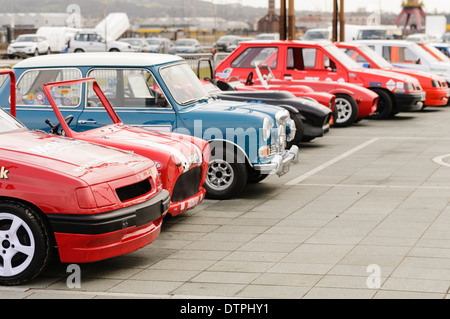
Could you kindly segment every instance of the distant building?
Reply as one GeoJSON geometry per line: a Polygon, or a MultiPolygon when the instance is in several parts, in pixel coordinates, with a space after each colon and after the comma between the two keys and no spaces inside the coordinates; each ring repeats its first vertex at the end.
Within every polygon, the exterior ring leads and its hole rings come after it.
{"type": "Polygon", "coordinates": [[[263,33],[278,33],[279,31],[280,25],[280,19],[275,10],[275,0],[269,0],[269,6],[268,4],[269,9],[267,14],[258,21],[257,26],[257,31],[263,33]]]}

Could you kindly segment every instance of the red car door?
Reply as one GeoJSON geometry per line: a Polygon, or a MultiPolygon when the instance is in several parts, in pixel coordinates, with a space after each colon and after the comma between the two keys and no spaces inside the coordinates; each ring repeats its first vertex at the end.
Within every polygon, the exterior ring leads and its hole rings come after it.
{"type": "Polygon", "coordinates": [[[335,81],[346,82],[348,79],[347,73],[338,62],[323,51],[322,48],[314,47],[307,47],[291,46],[287,48],[286,57],[286,72],[283,73],[284,78],[291,77],[295,79],[330,81],[335,81]]]}

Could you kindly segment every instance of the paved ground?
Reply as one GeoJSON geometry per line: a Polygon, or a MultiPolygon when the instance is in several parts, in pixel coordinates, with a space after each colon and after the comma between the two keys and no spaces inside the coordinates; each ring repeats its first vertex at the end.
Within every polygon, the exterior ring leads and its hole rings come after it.
{"type": "Polygon", "coordinates": [[[0,298],[161,298],[209,297],[268,298],[447,298],[450,286],[450,173],[450,108],[432,108],[420,113],[402,114],[394,119],[381,121],[362,121],[353,127],[331,130],[327,136],[304,145],[301,150],[301,161],[282,178],[270,177],[259,184],[249,186],[239,198],[226,201],[206,200],[193,211],[165,222],[160,237],[152,244],[134,253],[97,263],[81,265],[81,288],[67,288],[67,265],[54,261],[44,275],[28,285],[10,288],[0,288],[0,298]]]}

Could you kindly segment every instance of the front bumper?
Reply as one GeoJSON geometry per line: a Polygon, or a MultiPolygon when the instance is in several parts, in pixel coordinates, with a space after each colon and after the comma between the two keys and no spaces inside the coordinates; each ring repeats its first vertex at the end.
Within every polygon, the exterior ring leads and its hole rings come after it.
{"type": "Polygon", "coordinates": [[[147,245],[155,240],[159,234],[163,218],[169,208],[170,200],[168,191],[162,190],[158,195],[143,203],[104,213],[92,215],[64,214],[47,214],[55,236],[61,262],[83,263],[96,261],[121,255],[134,251],[147,245]]]}
{"type": "Polygon", "coordinates": [[[171,203],[168,212],[171,216],[175,216],[185,212],[193,208],[203,201],[202,200],[206,197],[205,196],[206,191],[203,187],[199,190],[201,191],[195,195],[184,200],[171,203]]]}
{"type": "Polygon", "coordinates": [[[15,48],[8,48],[7,53],[8,55],[25,54],[30,55],[34,54],[34,53],[36,49],[35,47],[19,47],[15,48]]]}
{"type": "Polygon", "coordinates": [[[416,111],[421,110],[424,104],[424,102],[426,98],[426,94],[425,92],[422,92],[418,93],[394,93],[395,105],[395,111],[400,112],[416,111]]]}
{"type": "Polygon", "coordinates": [[[278,154],[274,156],[271,162],[266,164],[256,164],[252,166],[256,170],[261,171],[262,174],[271,174],[276,173],[279,177],[285,174],[289,171],[291,162],[293,164],[298,162],[299,157],[298,152],[299,154],[299,149],[295,144],[282,156],[278,154]]]}
{"type": "Polygon", "coordinates": [[[450,89],[444,88],[432,88],[434,89],[427,90],[426,93],[426,98],[425,102],[424,102],[426,106],[444,106],[448,103],[450,95],[450,89]]]}

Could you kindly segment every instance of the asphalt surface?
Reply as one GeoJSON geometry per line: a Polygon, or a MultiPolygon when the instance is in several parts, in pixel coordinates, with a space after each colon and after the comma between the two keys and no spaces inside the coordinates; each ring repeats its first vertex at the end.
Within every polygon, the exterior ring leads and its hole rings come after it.
{"type": "Polygon", "coordinates": [[[73,286],[69,267],[55,259],[45,273],[25,286],[0,287],[0,299],[59,298],[281,298],[448,298],[450,285],[450,127],[450,107],[432,107],[416,113],[402,113],[389,120],[363,120],[349,128],[332,128],[326,136],[302,145],[298,164],[282,177],[271,176],[258,184],[248,185],[240,197],[225,201],[206,200],[194,209],[180,216],[165,220],[161,234],[155,242],[133,253],[96,263],[80,265],[80,288],[73,286]]]}

